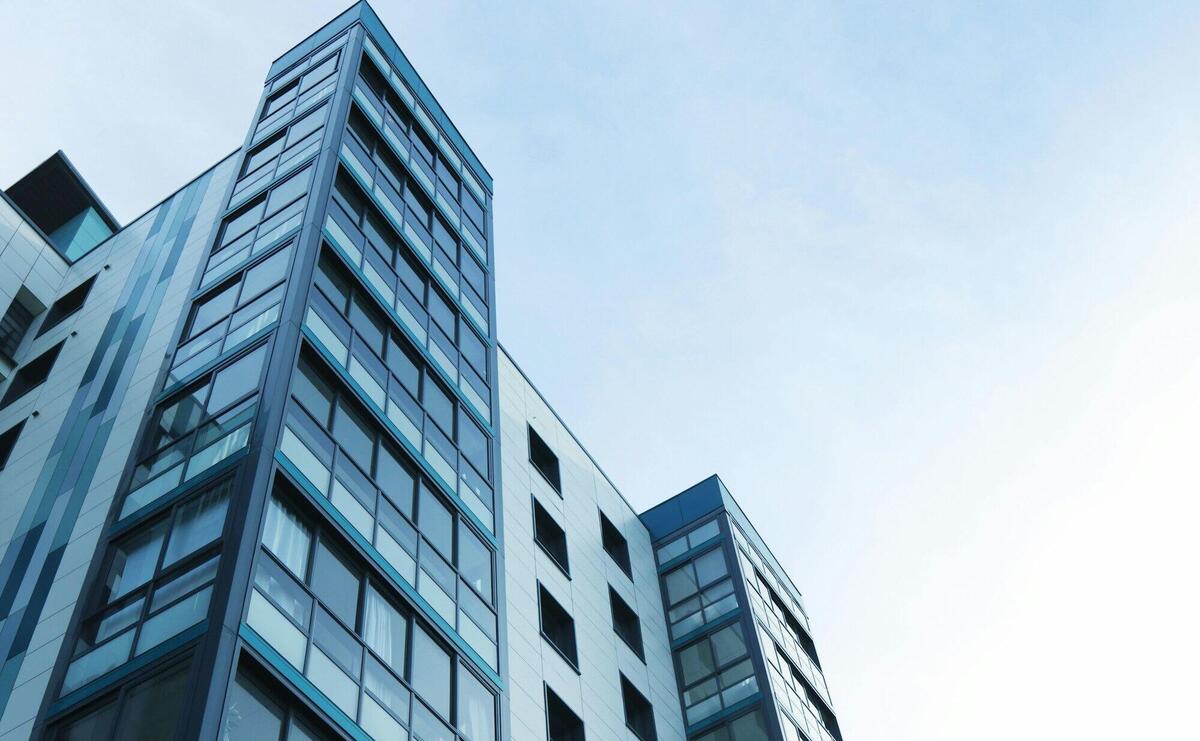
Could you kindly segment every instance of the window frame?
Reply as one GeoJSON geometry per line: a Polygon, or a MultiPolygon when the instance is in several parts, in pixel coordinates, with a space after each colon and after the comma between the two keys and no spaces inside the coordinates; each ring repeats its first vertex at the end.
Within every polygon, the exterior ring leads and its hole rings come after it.
{"type": "Polygon", "coordinates": [[[578,653],[578,637],[573,616],[546,587],[539,579],[538,583],[538,598],[539,632],[544,641],[551,646],[566,663],[579,675],[580,671],[578,653]],[[552,619],[556,617],[567,621],[561,629],[569,633],[570,644],[569,649],[559,645],[558,638],[554,637],[547,628],[547,616],[546,612],[548,607],[561,615],[550,615],[552,619]]]}

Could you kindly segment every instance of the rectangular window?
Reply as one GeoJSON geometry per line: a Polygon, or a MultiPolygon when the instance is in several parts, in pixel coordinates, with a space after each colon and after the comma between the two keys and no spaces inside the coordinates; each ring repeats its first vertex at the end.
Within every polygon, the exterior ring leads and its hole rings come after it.
{"type": "Polygon", "coordinates": [[[83,622],[73,658],[63,681],[63,695],[180,633],[206,617],[218,563],[220,537],[223,532],[231,486],[228,478],[173,506],[170,511],[119,539],[110,547],[93,613],[83,622]]]}
{"type": "Polygon", "coordinates": [[[259,678],[259,672],[251,672],[249,666],[243,665],[239,670],[227,704],[220,738],[224,741],[316,741],[334,737],[326,732],[316,730],[319,726],[300,710],[296,701],[289,702],[292,693],[276,690],[273,682],[259,678]]]}
{"type": "Polygon", "coordinates": [[[14,359],[21,342],[37,314],[41,312],[44,307],[26,287],[22,286],[17,293],[5,313],[0,319],[0,354],[6,355],[9,360],[14,359]]]}
{"type": "Polygon", "coordinates": [[[529,425],[528,429],[529,451],[529,460],[556,492],[562,494],[559,464],[558,458],[544,440],[529,425]]]}
{"type": "Polygon", "coordinates": [[[636,611],[625,602],[617,592],[610,587],[609,594],[612,619],[615,632],[634,652],[638,657],[644,661],[643,644],[640,621],[636,611]]]}
{"type": "Polygon", "coordinates": [[[600,519],[602,542],[604,549],[627,576],[632,579],[631,563],[626,539],[612,522],[601,512],[600,519]]]}
{"type": "Polygon", "coordinates": [[[578,670],[578,660],[574,621],[570,615],[539,582],[539,609],[542,636],[569,662],[572,667],[578,670]]]}
{"type": "Polygon", "coordinates": [[[11,379],[8,389],[0,401],[0,409],[4,408],[45,382],[61,350],[64,343],[61,342],[18,369],[11,379]]]}
{"type": "Polygon", "coordinates": [[[0,472],[6,467],[15,446],[25,423],[25,419],[18,423],[4,432],[0,434],[0,472]]]}
{"type": "Polygon", "coordinates": [[[657,741],[653,709],[646,697],[621,673],[621,681],[622,695],[626,725],[641,741],[657,741]]]}
{"type": "Polygon", "coordinates": [[[59,298],[50,308],[38,332],[39,337],[81,309],[85,302],[95,281],[95,276],[93,276],[59,298]]]}
{"type": "Polygon", "coordinates": [[[689,725],[699,722],[753,695],[759,688],[740,623],[734,623],[706,636],[676,652],[679,676],[684,687],[683,697],[686,721],[689,725]]]}
{"type": "Polygon", "coordinates": [[[534,540],[552,560],[569,576],[570,572],[566,535],[564,530],[537,500],[533,498],[534,528],[534,540]]]}
{"type": "Polygon", "coordinates": [[[546,691],[546,708],[548,741],[585,741],[584,726],[582,721],[560,697],[547,686],[546,691]]]}
{"type": "Polygon", "coordinates": [[[83,739],[160,739],[175,738],[180,718],[189,698],[188,691],[189,665],[177,665],[140,682],[122,695],[116,693],[108,699],[102,701],[52,727],[47,737],[60,741],[77,741],[83,739]]]}

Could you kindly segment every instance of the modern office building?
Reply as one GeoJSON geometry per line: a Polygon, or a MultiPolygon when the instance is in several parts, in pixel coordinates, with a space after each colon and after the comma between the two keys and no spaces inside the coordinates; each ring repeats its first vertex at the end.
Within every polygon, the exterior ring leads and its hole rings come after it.
{"type": "Polygon", "coordinates": [[[359,2],[272,63],[244,139],[234,152],[128,225],[119,225],[61,151],[0,194],[0,739],[313,739],[746,741],[841,740],[799,594],[718,479],[711,478],[639,516],[496,341],[492,178],[369,6],[359,2]]]}

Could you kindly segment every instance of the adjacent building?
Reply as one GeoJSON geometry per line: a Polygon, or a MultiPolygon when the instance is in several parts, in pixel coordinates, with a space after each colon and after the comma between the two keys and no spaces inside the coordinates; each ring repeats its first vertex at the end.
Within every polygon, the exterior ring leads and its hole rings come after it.
{"type": "Polygon", "coordinates": [[[0,194],[0,735],[0,739],[420,739],[426,741],[577,740],[842,741],[799,594],[716,476],[638,515],[496,340],[492,178],[370,7],[359,2],[272,63],[244,139],[231,154],[128,225],[119,224],[61,151],[0,194]]]}

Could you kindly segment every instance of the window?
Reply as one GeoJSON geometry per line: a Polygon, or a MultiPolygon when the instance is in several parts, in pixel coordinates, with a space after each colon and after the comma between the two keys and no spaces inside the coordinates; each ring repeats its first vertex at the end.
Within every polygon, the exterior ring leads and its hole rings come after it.
{"type": "Polygon", "coordinates": [[[655,721],[652,707],[646,697],[621,673],[621,685],[626,725],[641,741],[656,741],[655,721]]]}
{"type": "Polygon", "coordinates": [[[552,560],[569,576],[569,559],[565,532],[552,517],[549,513],[537,500],[533,498],[534,528],[534,540],[552,560]]]}
{"type": "Polygon", "coordinates": [[[178,723],[186,702],[189,668],[186,664],[176,666],[142,681],[120,696],[104,701],[53,727],[47,736],[58,741],[81,741],[93,739],[121,739],[129,741],[150,741],[175,737],[178,723]]]}
{"type": "Polygon", "coordinates": [[[635,610],[626,603],[610,586],[609,593],[611,612],[614,629],[617,634],[640,659],[644,660],[642,635],[639,618],[635,610]]]}
{"type": "Polygon", "coordinates": [[[603,548],[627,576],[632,579],[631,563],[626,539],[612,522],[601,512],[600,519],[602,542],[603,548]]]}
{"type": "Polygon", "coordinates": [[[548,741],[585,741],[584,726],[582,721],[559,696],[546,685],[546,706],[548,741]]]}
{"type": "MultiPolygon", "coordinates": [[[[741,716],[729,723],[698,737],[696,741],[768,741],[769,737],[766,731],[761,710],[756,710],[741,716]]],[[[787,737],[791,739],[800,737],[792,735],[787,737]]]]}
{"type": "Polygon", "coordinates": [[[6,407],[45,382],[63,346],[62,341],[36,358],[30,361],[16,371],[11,380],[8,389],[0,401],[0,409],[6,407]]]}
{"type": "Polygon", "coordinates": [[[266,355],[266,347],[261,345],[203,376],[159,405],[141,445],[144,454],[134,471],[119,517],[123,518],[159,499],[183,483],[210,469],[246,447],[256,410],[256,394],[266,355]]]}
{"type": "Polygon", "coordinates": [[[659,564],[663,564],[682,555],[690,549],[699,547],[720,534],[719,522],[714,519],[677,538],[670,541],[657,549],[657,557],[659,564]]]}
{"type": "Polygon", "coordinates": [[[246,619],[247,624],[369,734],[376,738],[408,738],[455,739],[454,726],[471,741],[494,741],[495,694],[445,647],[436,633],[391,595],[393,586],[373,579],[359,560],[338,550],[342,536],[312,525],[279,495],[290,487],[280,478],[269,506],[246,619]]]}
{"type": "Polygon", "coordinates": [[[244,666],[239,669],[227,703],[220,741],[321,741],[334,738],[331,734],[316,729],[320,727],[292,702],[289,707],[290,693],[277,691],[273,682],[258,679],[257,672],[251,672],[248,667],[244,666]]]}
{"type": "Polygon", "coordinates": [[[558,458],[540,436],[529,425],[528,432],[530,455],[530,461],[557,493],[562,493],[558,458]]]}
{"type": "Polygon", "coordinates": [[[698,722],[753,695],[759,689],[740,623],[735,622],[676,652],[680,677],[684,688],[683,694],[686,722],[690,725],[698,722]]]}
{"type": "Polygon", "coordinates": [[[231,484],[227,479],[174,506],[171,511],[127,534],[110,546],[100,592],[91,615],[83,621],[73,657],[63,682],[63,694],[71,691],[205,619],[220,554],[218,543],[223,531],[231,484]]]}
{"type": "Polygon", "coordinates": [[[37,314],[44,308],[34,295],[26,287],[21,286],[5,313],[0,319],[0,353],[13,360],[22,341],[37,314]]]}
{"type": "Polygon", "coordinates": [[[572,617],[539,582],[539,605],[541,629],[542,636],[578,671],[578,661],[574,622],[572,617]]]}
{"type": "Polygon", "coordinates": [[[59,324],[82,308],[95,281],[95,275],[62,296],[52,304],[38,332],[38,337],[59,324]]]}
{"type": "Polygon", "coordinates": [[[729,577],[723,549],[719,546],[663,575],[663,588],[667,597],[669,626],[672,638],[679,638],[727,614],[737,608],[738,604],[732,581],[729,577]]]}
{"type": "Polygon", "coordinates": [[[26,420],[22,421],[0,434],[0,472],[6,467],[13,450],[19,438],[21,432],[26,420]]]}

